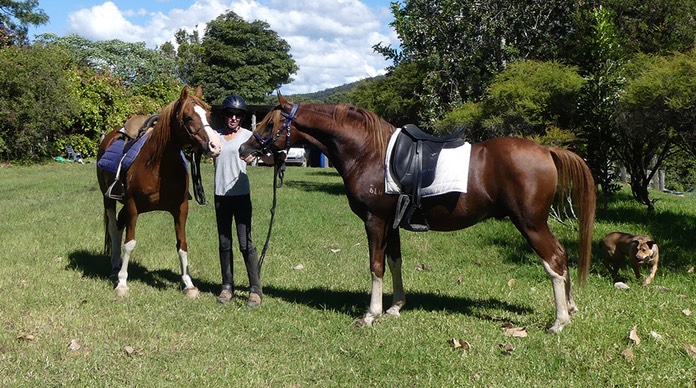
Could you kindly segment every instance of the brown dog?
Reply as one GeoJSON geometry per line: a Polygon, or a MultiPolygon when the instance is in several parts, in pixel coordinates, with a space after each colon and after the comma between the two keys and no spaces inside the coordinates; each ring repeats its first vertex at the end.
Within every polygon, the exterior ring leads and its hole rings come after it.
{"type": "Polygon", "coordinates": [[[612,278],[615,279],[619,270],[625,263],[625,259],[628,258],[633,269],[637,279],[640,279],[640,267],[643,263],[652,265],[650,273],[647,278],[643,281],[643,285],[648,285],[654,278],[657,270],[659,259],[659,251],[657,243],[650,237],[645,235],[632,235],[627,233],[617,232],[612,232],[605,236],[600,245],[605,254],[604,261],[605,266],[611,271],[612,278]]]}

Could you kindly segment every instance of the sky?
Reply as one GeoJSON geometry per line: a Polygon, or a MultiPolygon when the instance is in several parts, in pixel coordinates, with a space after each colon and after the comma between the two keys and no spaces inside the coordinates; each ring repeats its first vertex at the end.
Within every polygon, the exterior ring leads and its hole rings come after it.
{"type": "Polygon", "coordinates": [[[199,30],[199,35],[203,36],[206,24],[218,16],[231,10],[247,21],[261,20],[267,22],[272,30],[291,45],[290,53],[300,69],[292,77],[295,81],[280,88],[284,94],[312,93],[386,73],[385,68],[393,63],[373,51],[372,46],[380,42],[386,45],[399,46],[397,35],[389,24],[393,19],[390,9],[390,0],[161,0],[74,0],[70,1],[40,0],[37,8],[44,10],[50,19],[48,24],[28,29],[30,40],[40,33],[53,33],[59,36],[74,34],[96,41],[116,39],[126,42],[144,42],[151,49],[169,41],[175,44],[174,33],[182,28],[188,31],[199,30]]]}

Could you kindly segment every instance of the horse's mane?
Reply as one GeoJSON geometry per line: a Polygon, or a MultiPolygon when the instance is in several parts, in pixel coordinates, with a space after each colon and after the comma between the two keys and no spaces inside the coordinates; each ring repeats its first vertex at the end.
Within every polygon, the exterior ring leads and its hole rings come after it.
{"type": "Polygon", "coordinates": [[[149,136],[148,142],[151,142],[152,151],[148,157],[147,165],[151,165],[155,162],[161,159],[167,144],[171,139],[172,135],[172,125],[179,125],[180,122],[183,122],[183,108],[191,102],[208,109],[208,105],[202,100],[194,95],[189,93],[183,102],[179,104],[180,99],[176,99],[163,108],[160,112],[160,115],[149,136]],[[171,120],[177,120],[174,122],[171,120]]]}
{"type": "Polygon", "coordinates": [[[395,131],[395,127],[371,111],[348,104],[340,103],[335,105],[333,112],[333,118],[336,123],[341,124],[349,120],[355,121],[354,123],[350,123],[351,127],[370,133],[369,141],[371,142],[374,150],[376,150],[383,159],[387,146],[387,138],[395,131]],[[356,113],[360,120],[354,120],[355,115],[350,115],[351,112],[356,113]]]}
{"type": "MultiPolygon", "coordinates": [[[[370,143],[365,146],[372,146],[383,158],[386,151],[388,136],[394,132],[395,128],[383,119],[374,113],[365,109],[359,108],[350,104],[340,103],[333,106],[331,117],[338,127],[349,125],[352,129],[370,133],[368,140],[370,143]]],[[[282,112],[278,105],[270,112],[257,124],[257,128],[264,128],[272,123],[273,127],[272,133],[277,133],[285,119],[281,114],[282,112]]],[[[317,106],[328,106],[332,104],[317,104],[317,106]]]]}

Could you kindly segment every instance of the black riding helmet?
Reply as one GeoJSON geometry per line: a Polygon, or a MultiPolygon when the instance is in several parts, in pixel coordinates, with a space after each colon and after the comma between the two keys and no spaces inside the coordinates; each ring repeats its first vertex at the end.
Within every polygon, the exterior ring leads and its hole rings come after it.
{"type": "Polygon", "coordinates": [[[232,94],[224,99],[222,103],[222,110],[230,109],[239,110],[246,112],[247,108],[245,100],[240,96],[232,94]]]}

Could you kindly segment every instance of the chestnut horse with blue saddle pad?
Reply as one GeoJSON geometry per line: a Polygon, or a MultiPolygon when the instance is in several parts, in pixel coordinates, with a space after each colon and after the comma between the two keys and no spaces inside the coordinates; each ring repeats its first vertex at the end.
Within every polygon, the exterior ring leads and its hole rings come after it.
{"type": "MultiPolygon", "coordinates": [[[[212,157],[219,155],[222,146],[219,137],[209,124],[209,106],[201,99],[202,91],[200,85],[194,94],[190,93],[188,87],[184,87],[179,98],[162,109],[158,116],[151,117],[149,122],[147,116],[135,117],[131,120],[143,123],[142,136],[131,140],[132,134],[127,134],[125,128],[114,130],[106,135],[100,145],[97,157],[97,176],[103,197],[105,225],[105,250],[111,252],[112,275],[117,275],[116,294],[121,295],[127,294],[128,263],[136,244],[135,235],[138,214],[158,210],[169,212],[173,216],[176,236],[176,247],[180,261],[182,278],[185,293],[190,297],[195,297],[199,294],[189,275],[186,234],[186,222],[188,213],[189,187],[188,166],[182,152],[184,148],[192,148],[192,153],[199,157],[203,152],[212,157]],[[126,153],[121,157],[123,148],[139,148],[138,153],[126,153]],[[116,217],[116,202],[124,204],[116,217]],[[126,232],[122,250],[122,240],[124,227],[126,232]]],[[[199,166],[192,162],[192,172],[199,166]]]]}
{"type": "MultiPolygon", "coordinates": [[[[355,214],[363,220],[368,239],[372,286],[368,312],[356,322],[361,326],[368,326],[383,313],[382,300],[386,258],[393,280],[393,302],[385,313],[397,316],[406,302],[402,279],[402,262],[400,240],[400,228],[415,230],[451,231],[466,228],[489,218],[501,219],[508,217],[539,256],[552,284],[557,316],[549,331],[560,332],[578,309],[573,297],[566,250],[549,229],[548,220],[554,199],[572,197],[579,223],[578,280],[585,285],[589,270],[596,197],[594,181],[587,165],[577,154],[561,148],[541,146],[523,138],[499,138],[465,146],[460,139],[431,137],[412,127],[398,129],[371,112],[346,104],[293,104],[279,94],[279,105],[260,122],[253,137],[240,147],[240,157],[248,159],[260,153],[280,152],[300,140],[311,143],[327,156],[343,179],[350,207],[355,214]],[[438,178],[439,170],[459,170],[459,176],[451,186],[457,191],[428,191],[438,178]],[[440,161],[434,159],[446,159],[459,162],[441,167],[440,161]],[[397,159],[387,162],[388,157],[397,159]]],[[[450,182],[441,182],[439,186],[448,187],[450,182]]]]}

